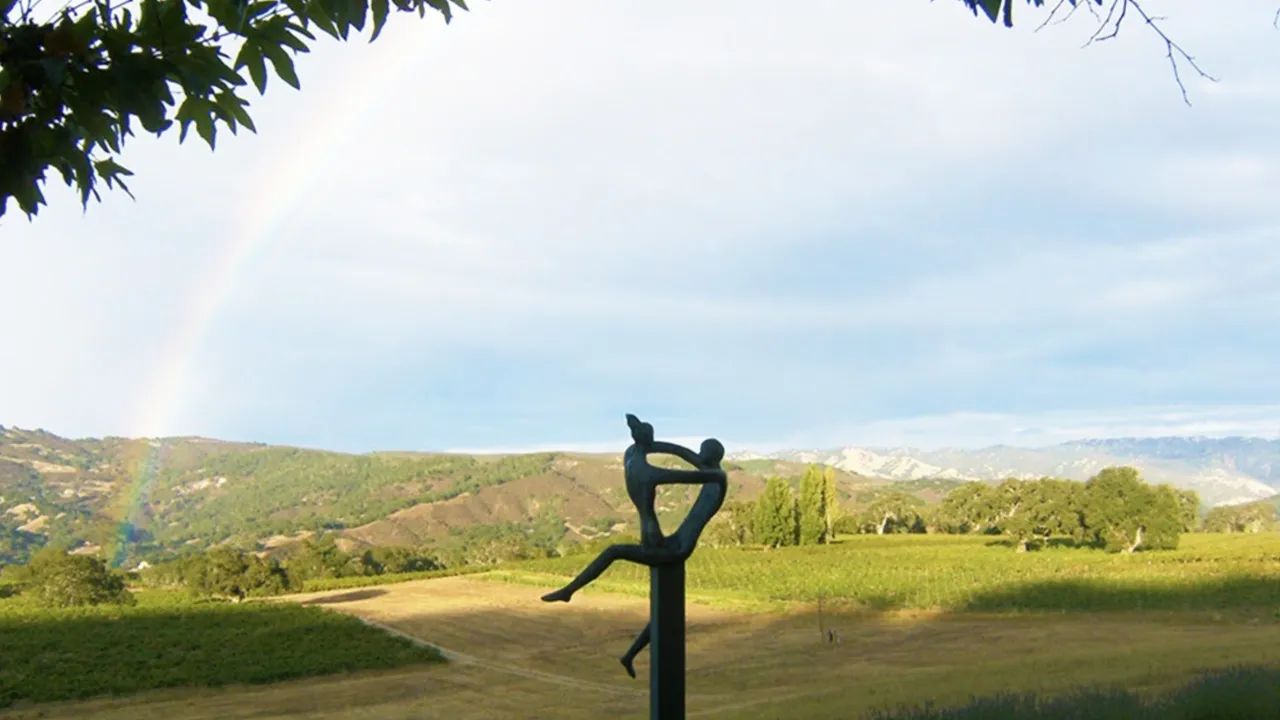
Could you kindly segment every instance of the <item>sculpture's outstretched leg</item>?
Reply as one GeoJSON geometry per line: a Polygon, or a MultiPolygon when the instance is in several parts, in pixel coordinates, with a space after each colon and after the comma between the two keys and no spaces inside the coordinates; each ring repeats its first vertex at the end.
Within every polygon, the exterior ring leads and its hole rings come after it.
{"type": "Polygon", "coordinates": [[[650,643],[651,627],[650,622],[637,637],[629,649],[619,660],[630,677],[635,678],[636,674],[633,666],[634,658],[650,643]]]}
{"type": "Polygon", "coordinates": [[[543,601],[551,602],[555,601],[568,602],[573,594],[597,578],[616,560],[624,560],[648,566],[660,564],[672,557],[672,553],[659,549],[647,549],[638,544],[617,544],[608,547],[585,569],[567,585],[560,589],[542,596],[543,601]]]}

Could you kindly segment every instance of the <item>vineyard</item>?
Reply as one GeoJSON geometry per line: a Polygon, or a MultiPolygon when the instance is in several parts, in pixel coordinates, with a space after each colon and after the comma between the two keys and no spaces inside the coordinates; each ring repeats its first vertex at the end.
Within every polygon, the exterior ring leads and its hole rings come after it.
{"type": "MultiPolygon", "coordinates": [[[[1213,611],[1233,609],[1280,609],[1280,533],[1184,535],[1177,550],[1117,555],[1076,547],[1052,547],[1037,552],[1014,553],[996,536],[909,535],[847,537],[832,545],[780,548],[766,551],[740,548],[703,548],[694,553],[687,565],[688,592],[694,598],[753,601],[813,601],[822,598],[835,603],[876,610],[900,609],[998,611],[1105,611],[1128,610],[1213,611]]],[[[568,557],[513,564],[493,578],[542,585],[558,585],[581,570],[590,558],[568,557]]],[[[592,588],[635,594],[648,593],[648,569],[624,562],[614,565],[592,588]]]]}
{"type": "Polygon", "coordinates": [[[133,607],[101,606],[62,610],[41,609],[18,597],[0,601],[0,709],[22,700],[39,702],[131,693],[154,688],[268,683],[293,678],[433,662],[441,659],[434,652],[368,627],[355,618],[290,603],[260,603],[192,602],[179,593],[144,592],[133,607]]]}

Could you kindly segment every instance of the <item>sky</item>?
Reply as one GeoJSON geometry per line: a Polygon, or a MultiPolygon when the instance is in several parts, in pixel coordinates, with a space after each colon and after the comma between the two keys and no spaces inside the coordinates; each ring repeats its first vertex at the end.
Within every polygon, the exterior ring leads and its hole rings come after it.
{"type": "Polygon", "coordinates": [[[642,0],[489,1],[454,18],[395,16],[376,43],[322,41],[298,62],[301,93],[275,80],[251,108],[258,134],[220,135],[217,150],[172,136],[132,139],[119,161],[134,171],[133,194],[109,193],[85,212],[57,179],[46,188],[51,205],[30,223],[13,208],[0,224],[0,423],[78,437],[192,435],[343,450],[623,449],[628,441],[623,413],[637,413],[667,439],[722,438],[730,451],[804,447],[1041,445],[1082,437],[1188,434],[1280,436],[1280,40],[1274,1],[1147,0],[1144,6],[1218,83],[1182,69],[1192,107],[1184,105],[1159,37],[1132,21],[1112,40],[1082,48],[1097,22],[1085,12],[1036,32],[1046,13],[1018,5],[1012,31],[973,17],[959,2],[701,0],[659,12],[642,0]]]}

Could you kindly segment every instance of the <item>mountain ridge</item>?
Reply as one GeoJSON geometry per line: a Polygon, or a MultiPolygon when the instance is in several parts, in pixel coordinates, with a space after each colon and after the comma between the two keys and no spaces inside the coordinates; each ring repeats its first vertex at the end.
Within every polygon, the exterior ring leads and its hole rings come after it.
{"type": "MultiPolygon", "coordinates": [[[[585,540],[611,529],[625,529],[635,517],[622,484],[621,453],[571,452],[469,454],[404,451],[348,453],[192,436],[177,438],[63,438],[49,432],[0,426],[0,563],[25,556],[47,541],[84,548],[128,546],[133,554],[181,552],[230,541],[267,548],[318,532],[330,532],[355,545],[430,543],[486,527],[527,525],[550,511],[565,526],[567,541],[585,540]]],[[[1037,449],[1003,445],[973,450],[895,448],[889,453],[851,446],[832,450],[789,450],[766,454],[738,451],[727,456],[731,499],[751,499],[761,491],[768,475],[797,478],[810,462],[836,467],[841,495],[851,502],[888,490],[904,491],[926,502],[937,502],[946,489],[965,482],[1049,476],[1083,479],[1110,465],[1136,465],[1148,480],[1197,490],[1207,506],[1267,499],[1280,503],[1280,442],[1255,438],[1170,438],[1083,439],[1037,449]]],[[[663,519],[682,514],[694,496],[686,487],[663,490],[663,519]]]]}
{"type": "MultiPolygon", "coordinates": [[[[228,542],[263,548],[297,540],[323,530],[355,545],[421,545],[444,541],[475,529],[531,525],[550,512],[566,530],[565,541],[585,540],[607,529],[633,522],[635,514],[622,482],[622,453],[545,453],[474,455],[396,451],[355,454],[199,438],[114,438],[69,440],[45,431],[0,427],[0,563],[23,557],[47,541],[78,549],[127,547],[131,557],[161,555],[228,542]]],[[[769,460],[746,467],[726,462],[730,477],[730,499],[751,499],[763,489],[766,475],[800,476],[803,465],[769,460]]],[[[696,495],[695,488],[664,488],[659,499],[660,518],[683,514],[696,495]]],[[[889,483],[839,470],[836,485],[847,496],[889,483]]]]}
{"type": "Polygon", "coordinates": [[[1197,491],[1207,505],[1241,504],[1280,495],[1280,440],[1255,437],[1164,436],[1152,437],[1086,438],[1040,447],[1024,447],[1002,444],[973,449],[951,448],[929,450],[907,447],[866,447],[850,446],[825,450],[801,449],[761,453],[742,451],[728,455],[733,459],[772,458],[823,463],[873,477],[887,477],[895,480],[940,479],[983,481],[1050,476],[1083,480],[1107,466],[1130,465],[1139,468],[1147,479],[1197,491]]]}

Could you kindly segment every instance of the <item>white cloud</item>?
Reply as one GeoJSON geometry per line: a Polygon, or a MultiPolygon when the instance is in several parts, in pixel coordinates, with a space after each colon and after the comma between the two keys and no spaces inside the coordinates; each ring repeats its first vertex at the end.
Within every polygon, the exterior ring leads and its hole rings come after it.
{"type": "MultiPolygon", "coordinates": [[[[669,406],[732,407],[739,415],[776,413],[776,427],[800,427],[807,401],[828,424],[919,402],[922,392],[971,408],[979,386],[996,399],[1053,381],[1039,402],[1050,408],[1069,401],[1072,382],[1180,399],[1178,383],[1209,396],[1226,392],[1221,367],[1271,393],[1261,369],[1280,355],[1248,345],[1247,329],[1274,325],[1280,263],[1272,198],[1280,194],[1280,147],[1270,129],[1280,98],[1266,73],[1279,49],[1262,0],[1210,10],[1186,0],[1152,8],[1223,83],[1189,82],[1196,108],[1184,109],[1159,45],[1135,23],[1115,40],[1080,51],[1088,18],[1033,34],[1035,12],[1014,32],[973,19],[953,0],[864,7],[828,0],[799,5],[714,1],[664,14],[641,2],[523,4],[495,0],[445,26],[398,16],[378,43],[329,44],[299,62],[303,93],[276,87],[253,107],[260,135],[221,138],[217,154],[194,142],[135,140],[123,162],[136,170],[136,204],[116,194],[83,217],[65,193],[32,226],[7,217],[0,234],[0,267],[25,269],[0,282],[0,303],[11,310],[0,355],[0,415],[69,432],[204,432],[206,426],[241,428],[260,412],[299,429],[313,427],[317,395],[342,395],[349,415],[399,424],[449,416],[455,403],[433,384],[410,406],[390,389],[358,391],[369,378],[447,377],[483,397],[486,387],[455,369],[476,352],[560,374],[507,401],[540,418],[562,396],[570,414],[620,403],[630,385],[666,392],[669,406]],[[1217,362],[1200,357],[1185,367],[1063,367],[1060,357],[1099,346],[1150,345],[1220,326],[1240,329],[1217,362]]],[[[689,423],[716,425],[691,408],[689,423]]]]}
{"type": "Polygon", "coordinates": [[[838,428],[811,429],[770,443],[751,445],[750,450],[771,451],[785,448],[855,446],[879,448],[908,447],[935,449],[950,447],[976,448],[1000,444],[1030,447],[1043,446],[1079,439],[1126,437],[1205,436],[1214,437],[1241,436],[1280,438],[1280,405],[1258,406],[1158,406],[1113,410],[1082,409],[1020,414],[960,412],[938,415],[881,420],[838,428]]]}

